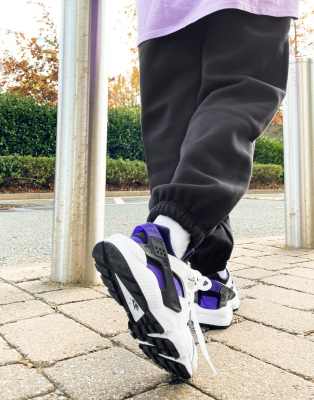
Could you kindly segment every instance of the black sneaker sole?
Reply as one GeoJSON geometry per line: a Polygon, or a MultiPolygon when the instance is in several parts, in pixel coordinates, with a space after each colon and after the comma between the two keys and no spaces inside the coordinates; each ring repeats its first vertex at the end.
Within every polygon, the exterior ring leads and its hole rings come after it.
{"type": "Polygon", "coordinates": [[[168,339],[147,336],[151,333],[158,334],[164,333],[164,329],[150,312],[145,298],[124,257],[115,245],[109,242],[99,242],[93,249],[92,255],[95,260],[96,268],[100,272],[102,281],[106,286],[111,296],[116,300],[119,305],[123,306],[128,316],[129,321],[128,326],[131,333],[134,338],[150,344],[139,343],[139,347],[147,357],[159,366],[175,376],[185,380],[191,378],[189,373],[183,364],[174,361],[161,356],[160,354],[177,359],[180,357],[174,344],[168,339]],[[116,274],[134,298],[145,314],[137,321],[135,321],[129,308],[116,277],[116,274]]]}

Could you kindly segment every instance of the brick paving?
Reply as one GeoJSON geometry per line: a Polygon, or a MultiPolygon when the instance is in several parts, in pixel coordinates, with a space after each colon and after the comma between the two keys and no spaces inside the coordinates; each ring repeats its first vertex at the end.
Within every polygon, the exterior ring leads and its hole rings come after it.
{"type": "Polygon", "coordinates": [[[0,398],[4,400],[118,400],[180,400],[192,399],[199,400],[314,400],[314,250],[300,249],[285,249],[281,237],[238,240],[230,263],[230,268],[239,287],[242,303],[235,316],[233,327],[223,330],[213,330],[206,333],[208,349],[219,372],[218,377],[212,378],[201,355],[199,371],[191,381],[179,384],[173,382],[168,374],[154,366],[138,349],[135,341],[127,332],[127,320],[123,311],[100,285],[87,288],[61,285],[49,282],[49,265],[35,264],[0,268],[0,398]]]}

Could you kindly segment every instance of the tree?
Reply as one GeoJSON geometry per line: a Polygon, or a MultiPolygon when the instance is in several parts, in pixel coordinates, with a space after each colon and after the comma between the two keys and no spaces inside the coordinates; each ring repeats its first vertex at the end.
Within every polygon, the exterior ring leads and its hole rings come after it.
{"type": "MultiPolygon", "coordinates": [[[[2,76],[0,79],[0,90],[24,96],[30,96],[40,103],[56,104],[58,95],[57,90],[58,85],[59,51],[56,28],[53,20],[45,4],[34,0],[32,3],[36,4],[40,7],[41,11],[39,22],[40,28],[38,37],[28,37],[24,34],[20,32],[9,32],[15,36],[17,51],[16,55],[7,50],[4,55],[1,61],[2,65],[2,76]]],[[[113,76],[109,78],[109,107],[128,106],[134,106],[139,104],[139,72],[137,56],[137,49],[131,46],[130,47],[131,58],[130,63],[131,68],[129,73],[113,76]]],[[[131,28],[128,34],[130,42],[134,41],[134,36],[136,32],[135,25],[135,8],[133,2],[128,0],[127,7],[121,11],[125,12],[129,18],[131,28]]]]}
{"type": "Polygon", "coordinates": [[[109,107],[118,107],[122,106],[129,107],[133,107],[139,105],[139,71],[137,67],[133,65],[131,72],[129,76],[127,76],[120,74],[116,76],[109,79],[109,107]]]}
{"type": "Polygon", "coordinates": [[[134,46],[137,31],[136,24],[136,9],[134,0],[125,0],[122,11],[126,16],[128,20],[129,31],[127,33],[127,37],[130,55],[130,70],[129,74],[120,74],[109,79],[109,107],[130,106],[137,106],[140,102],[140,77],[137,47],[134,46]]]}
{"type": "Polygon", "coordinates": [[[302,0],[300,6],[301,10],[300,14],[300,18],[292,22],[292,30],[290,38],[290,44],[291,54],[296,57],[307,56],[313,56],[314,50],[313,51],[314,37],[313,17],[314,15],[314,5],[312,0],[302,0]]]}
{"type": "MultiPolygon", "coordinates": [[[[314,32],[313,24],[314,6],[313,2],[310,0],[302,0],[301,4],[301,9],[300,18],[292,21],[291,25],[290,44],[290,54],[294,57],[300,57],[313,56],[314,32]]],[[[283,125],[283,114],[281,108],[275,116],[273,120],[273,125],[283,125]]]]}
{"type": "MultiPolygon", "coordinates": [[[[18,52],[13,55],[8,49],[2,58],[2,75],[0,79],[0,90],[34,98],[37,102],[42,103],[57,104],[58,70],[58,59],[59,49],[55,24],[45,4],[36,0],[32,0],[41,8],[40,29],[39,37],[26,37],[24,33],[10,32],[15,36],[18,52]]],[[[137,49],[134,45],[136,32],[136,10],[134,0],[124,0],[122,12],[127,15],[130,27],[127,35],[130,45],[130,72],[109,77],[109,107],[138,105],[140,101],[140,77],[137,53],[137,49]]],[[[301,16],[299,20],[293,22],[290,41],[292,54],[299,56],[313,54],[314,32],[312,21],[314,10],[314,5],[311,0],[303,0],[301,16]]],[[[282,118],[279,113],[275,121],[280,124],[282,118]]]]}
{"type": "Polygon", "coordinates": [[[2,76],[0,82],[0,90],[24,96],[31,96],[39,103],[57,104],[58,70],[59,62],[58,57],[59,49],[55,25],[48,11],[43,3],[36,2],[41,9],[40,28],[38,37],[27,37],[24,33],[18,32],[10,33],[15,36],[18,51],[17,55],[12,55],[7,49],[1,61],[2,65],[2,76]]]}

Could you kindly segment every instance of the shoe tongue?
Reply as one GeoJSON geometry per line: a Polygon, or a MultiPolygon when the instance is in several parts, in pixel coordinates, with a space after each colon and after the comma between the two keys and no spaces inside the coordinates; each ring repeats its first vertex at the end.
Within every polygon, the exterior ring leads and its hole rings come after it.
{"type": "Polygon", "coordinates": [[[227,269],[227,277],[228,278],[224,279],[217,273],[211,274],[209,277],[208,275],[209,279],[218,281],[219,282],[224,284],[228,284],[227,283],[229,279],[229,272],[227,269]]]}

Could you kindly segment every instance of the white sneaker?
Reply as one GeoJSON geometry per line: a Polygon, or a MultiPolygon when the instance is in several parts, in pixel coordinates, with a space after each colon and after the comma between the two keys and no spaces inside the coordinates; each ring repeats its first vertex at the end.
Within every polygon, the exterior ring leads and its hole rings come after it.
{"type": "Polygon", "coordinates": [[[186,379],[191,378],[197,366],[197,351],[189,323],[192,319],[202,351],[214,374],[216,372],[209,359],[203,336],[196,318],[194,303],[195,292],[199,290],[208,290],[211,284],[210,280],[203,276],[188,265],[171,254],[172,250],[170,242],[168,229],[151,223],[136,226],[131,237],[119,234],[112,235],[104,241],[97,244],[93,251],[93,256],[96,262],[96,267],[114,299],[126,310],[129,320],[129,328],[134,338],[139,339],[139,346],[144,353],[160,367],[181,378],[186,379]]]}
{"type": "Polygon", "coordinates": [[[208,325],[212,327],[227,327],[231,325],[233,317],[233,312],[240,307],[240,301],[237,289],[228,270],[227,271],[228,275],[226,279],[222,279],[218,274],[214,274],[209,277],[211,281],[211,289],[205,292],[203,291],[198,292],[195,307],[198,320],[200,324],[208,325]]]}

